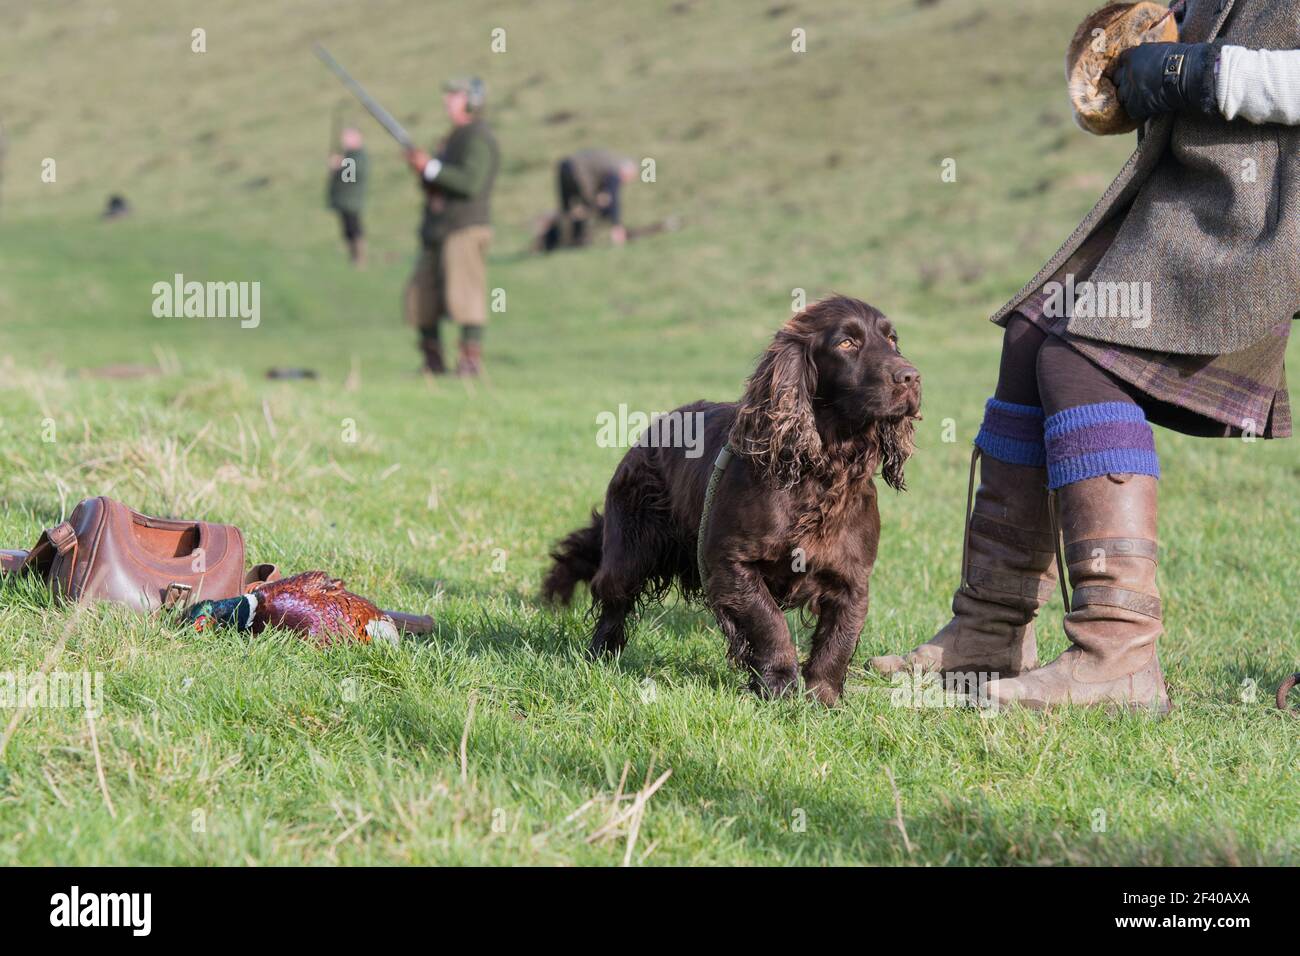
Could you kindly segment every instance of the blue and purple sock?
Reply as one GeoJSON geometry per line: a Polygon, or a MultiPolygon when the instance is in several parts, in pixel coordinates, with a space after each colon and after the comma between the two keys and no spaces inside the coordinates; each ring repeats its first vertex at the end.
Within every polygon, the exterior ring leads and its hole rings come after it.
{"type": "Polygon", "coordinates": [[[1047,463],[1044,441],[1044,413],[1042,407],[1021,405],[990,398],[987,402],[983,421],[974,443],[983,453],[1006,463],[1041,468],[1047,463]]]}
{"type": "Polygon", "coordinates": [[[1160,474],[1152,430],[1140,406],[1124,402],[1107,402],[1069,408],[1046,418],[1044,434],[1048,473],[1048,487],[1052,490],[1087,479],[1113,473],[1141,474],[1159,478],[1160,474]]]}

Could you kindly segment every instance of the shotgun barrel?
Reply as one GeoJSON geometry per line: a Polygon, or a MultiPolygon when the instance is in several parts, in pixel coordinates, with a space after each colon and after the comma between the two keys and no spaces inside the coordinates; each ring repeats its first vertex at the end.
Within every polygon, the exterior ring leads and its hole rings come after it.
{"type": "Polygon", "coordinates": [[[413,149],[415,144],[410,136],[397,120],[372,97],[322,45],[315,43],[314,50],[317,56],[339,79],[353,94],[364,107],[404,149],[413,149]]]}

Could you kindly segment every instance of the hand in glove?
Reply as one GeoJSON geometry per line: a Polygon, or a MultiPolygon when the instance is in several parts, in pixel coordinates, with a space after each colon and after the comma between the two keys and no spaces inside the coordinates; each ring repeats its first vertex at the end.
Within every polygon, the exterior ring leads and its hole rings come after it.
{"type": "Polygon", "coordinates": [[[1126,113],[1135,120],[1141,121],[1168,112],[1197,112],[1207,115],[1217,115],[1216,76],[1218,49],[1210,44],[1148,43],[1132,47],[1119,56],[1113,75],[1113,80],[1126,113]]]}

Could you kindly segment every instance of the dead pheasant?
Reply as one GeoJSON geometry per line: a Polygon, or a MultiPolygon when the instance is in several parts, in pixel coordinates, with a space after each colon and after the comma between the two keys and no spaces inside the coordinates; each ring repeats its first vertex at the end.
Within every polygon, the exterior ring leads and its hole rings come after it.
{"type": "Polygon", "coordinates": [[[228,625],[257,634],[270,625],[293,630],[323,647],[329,645],[337,636],[368,644],[375,640],[396,645],[400,642],[398,628],[390,618],[370,601],[346,590],[342,581],[331,577],[323,571],[308,571],[265,584],[246,594],[222,600],[201,602],[188,609],[186,616],[197,632],[215,625],[228,625]]]}
{"type": "Polygon", "coordinates": [[[1150,42],[1176,42],[1179,38],[1179,29],[1172,10],[1154,2],[1108,4],[1087,17],[1079,27],[1070,43],[1066,64],[1069,93],[1076,121],[1081,128],[1097,135],[1114,135],[1133,131],[1140,125],[1131,119],[1122,107],[1110,73],[1120,54],[1131,47],[1150,42]]]}

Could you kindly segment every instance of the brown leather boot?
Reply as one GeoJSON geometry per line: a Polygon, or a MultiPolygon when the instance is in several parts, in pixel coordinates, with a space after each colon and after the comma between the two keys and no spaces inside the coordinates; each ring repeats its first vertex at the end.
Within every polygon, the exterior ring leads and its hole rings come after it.
{"type": "Polygon", "coordinates": [[[365,250],[365,243],[363,238],[360,237],[347,240],[350,263],[357,268],[364,268],[366,259],[365,250]]]}
{"type": "Polygon", "coordinates": [[[1056,580],[1054,551],[1047,504],[1046,471],[1042,468],[1009,464],[983,454],[976,448],[972,453],[961,583],[952,601],[953,619],[927,642],[905,655],[872,658],[868,664],[877,672],[888,675],[903,670],[950,673],[974,671],[1012,677],[1035,668],[1037,652],[1033,621],[1039,609],[1051,596],[1056,580]],[[976,464],[980,459],[981,482],[971,511],[970,499],[976,464]]]}
{"type": "Polygon", "coordinates": [[[421,371],[427,374],[440,375],[445,374],[447,370],[443,358],[440,340],[435,336],[425,336],[420,339],[424,363],[421,371]]]}
{"type": "Polygon", "coordinates": [[[482,347],[479,341],[462,341],[460,345],[460,353],[456,370],[457,375],[463,377],[478,377],[482,372],[482,347]]]}
{"type": "Polygon", "coordinates": [[[1064,560],[1074,592],[1066,601],[1065,631],[1073,645],[1052,663],[1019,678],[994,681],[985,686],[985,704],[998,706],[1014,703],[1036,709],[1059,705],[1114,705],[1165,713],[1170,705],[1155,646],[1162,631],[1161,605],[1156,582],[1157,479],[1146,475],[1107,475],[1069,484],[1057,492],[1065,550],[1064,560]]]}

